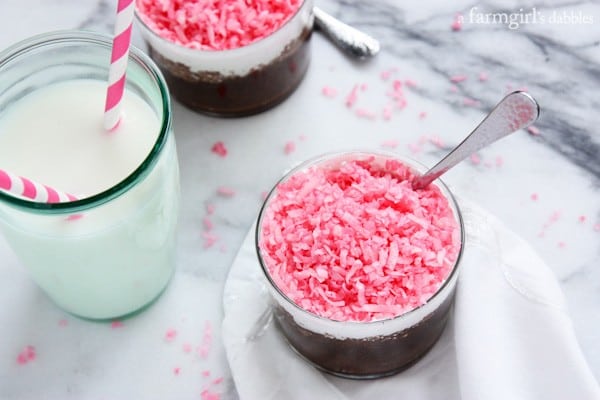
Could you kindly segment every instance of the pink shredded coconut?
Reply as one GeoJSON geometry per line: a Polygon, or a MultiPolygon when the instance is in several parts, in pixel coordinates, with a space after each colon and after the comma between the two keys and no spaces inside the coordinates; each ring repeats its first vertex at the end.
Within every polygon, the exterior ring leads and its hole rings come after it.
{"type": "Polygon", "coordinates": [[[177,335],[177,331],[175,329],[171,328],[165,332],[165,336],[164,336],[166,341],[170,342],[174,341],[177,335]]]}
{"type": "Polygon", "coordinates": [[[355,103],[356,103],[357,99],[357,94],[359,87],[358,85],[355,85],[351,91],[346,98],[345,103],[348,108],[352,108],[355,103]]]}
{"type": "Polygon", "coordinates": [[[34,346],[30,345],[27,345],[17,356],[16,360],[18,364],[23,365],[35,360],[37,355],[36,356],[36,351],[34,346]]]}
{"type": "Polygon", "coordinates": [[[532,199],[530,200],[537,201],[539,199],[539,195],[536,193],[532,193],[530,197],[532,199]]]}
{"type": "Polygon", "coordinates": [[[450,77],[450,81],[453,83],[459,83],[467,80],[469,78],[465,75],[457,75],[450,77]]]}
{"type": "Polygon", "coordinates": [[[585,223],[586,219],[586,216],[585,215],[581,215],[578,217],[578,221],[581,223],[585,223]]]}
{"type": "Polygon", "coordinates": [[[204,50],[224,50],[233,49],[249,45],[272,34],[287,22],[296,12],[304,1],[300,0],[271,1],[265,0],[239,1],[217,0],[136,0],[136,6],[141,19],[153,31],[163,38],[176,44],[190,48],[204,50]]]}
{"type": "Polygon", "coordinates": [[[539,136],[540,134],[540,129],[533,125],[530,125],[527,129],[528,133],[532,135],[533,136],[539,136]]]}
{"type": "Polygon", "coordinates": [[[421,120],[426,118],[427,116],[427,112],[423,111],[422,110],[419,114],[419,119],[421,119],[421,120]]]}
{"type": "Polygon", "coordinates": [[[235,191],[231,188],[223,186],[221,186],[217,188],[217,194],[227,197],[231,197],[235,195],[235,191]]]}
{"type": "Polygon", "coordinates": [[[479,76],[478,78],[480,82],[484,82],[488,80],[489,78],[488,73],[486,72],[480,72],[479,76]]]}
{"type": "Polygon", "coordinates": [[[214,392],[208,389],[206,389],[201,392],[201,399],[204,400],[220,400],[220,394],[214,392]]]}
{"type": "Polygon", "coordinates": [[[368,321],[391,318],[422,305],[437,291],[452,269],[460,249],[459,227],[447,200],[436,186],[432,185],[422,190],[414,191],[410,183],[414,176],[411,169],[396,160],[385,161],[385,166],[376,165],[373,158],[348,161],[336,167],[326,168],[313,167],[293,175],[277,187],[262,220],[259,245],[264,262],[276,285],[293,301],[305,310],[333,320],[346,321],[368,321]]]}
{"type": "Polygon", "coordinates": [[[600,223],[596,223],[593,228],[594,231],[599,232],[600,232],[600,223]]]}
{"type": "Polygon", "coordinates": [[[111,328],[114,329],[120,328],[124,326],[124,324],[119,320],[115,320],[111,322],[111,328]]]}
{"type": "Polygon", "coordinates": [[[338,92],[337,89],[334,88],[329,86],[324,86],[321,91],[324,96],[327,97],[332,98],[336,97],[338,92]]]}
{"type": "Polygon", "coordinates": [[[455,13],[454,19],[451,25],[452,32],[453,31],[457,32],[460,31],[462,29],[463,17],[461,13],[457,13],[456,15],[455,13]]]}
{"type": "Polygon", "coordinates": [[[284,147],[284,152],[287,156],[288,155],[294,152],[296,148],[296,146],[294,142],[292,141],[287,141],[284,147]]]}
{"type": "Polygon", "coordinates": [[[387,140],[382,143],[383,148],[384,147],[391,148],[396,148],[399,144],[400,143],[396,140],[387,140]]]}
{"type": "Polygon", "coordinates": [[[219,156],[223,158],[227,156],[228,151],[225,145],[222,141],[218,141],[212,146],[211,151],[219,156]]]}
{"type": "Polygon", "coordinates": [[[68,326],[68,320],[64,319],[60,319],[58,322],[58,324],[60,327],[64,327],[68,326]]]}
{"type": "Polygon", "coordinates": [[[355,113],[358,117],[367,119],[372,120],[376,119],[377,115],[376,112],[363,108],[359,108],[355,110],[355,113]]]}
{"type": "Polygon", "coordinates": [[[206,204],[206,209],[207,215],[211,215],[214,214],[216,208],[214,204],[210,203],[207,203],[209,204],[206,204]]]}

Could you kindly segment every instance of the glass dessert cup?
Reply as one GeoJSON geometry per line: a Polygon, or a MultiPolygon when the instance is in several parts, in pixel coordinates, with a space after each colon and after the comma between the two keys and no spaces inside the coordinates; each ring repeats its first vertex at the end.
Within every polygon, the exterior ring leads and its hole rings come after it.
{"type": "Polygon", "coordinates": [[[197,112],[224,117],[238,117],[256,114],[276,106],[292,94],[301,82],[307,71],[310,61],[310,40],[313,24],[313,0],[305,0],[293,16],[277,30],[266,37],[243,47],[226,50],[204,50],[188,48],[165,39],[158,35],[143,21],[144,17],[136,10],[136,16],[150,56],[158,65],[165,76],[172,95],[185,106],[197,112]]]}
{"type": "Polygon", "coordinates": [[[307,161],[286,174],[269,193],[259,213],[255,239],[258,259],[266,279],[276,324],[293,350],[318,369],[337,376],[356,379],[370,379],[393,375],[411,366],[425,355],[435,344],[443,332],[452,309],[459,272],[459,266],[464,244],[464,232],[462,218],[457,204],[447,187],[438,179],[433,183],[447,200],[460,231],[460,248],[448,275],[434,294],[424,304],[394,317],[366,322],[332,320],[305,310],[288,297],[278,286],[271,275],[260,245],[263,220],[278,186],[296,173],[314,167],[334,168],[345,161],[375,157],[375,163],[382,165],[387,160],[398,161],[421,174],[427,169],[411,160],[388,154],[365,152],[346,152],[326,155],[307,161]]]}

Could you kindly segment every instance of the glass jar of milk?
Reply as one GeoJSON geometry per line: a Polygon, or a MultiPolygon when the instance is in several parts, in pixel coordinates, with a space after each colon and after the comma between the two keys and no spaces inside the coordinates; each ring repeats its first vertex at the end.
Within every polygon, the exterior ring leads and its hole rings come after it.
{"type": "Polygon", "coordinates": [[[79,200],[63,203],[39,203],[0,191],[0,227],[4,237],[34,280],[58,306],[75,315],[91,319],[111,319],[137,312],[154,301],[163,291],[174,271],[176,231],[179,205],[179,173],[168,90],[160,72],[151,60],[139,50],[132,48],[129,56],[120,125],[111,132],[104,131],[102,123],[112,39],[95,33],[64,31],[34,37],[12,46],[0,54],[0,168],[75,195],[79,200]]]}

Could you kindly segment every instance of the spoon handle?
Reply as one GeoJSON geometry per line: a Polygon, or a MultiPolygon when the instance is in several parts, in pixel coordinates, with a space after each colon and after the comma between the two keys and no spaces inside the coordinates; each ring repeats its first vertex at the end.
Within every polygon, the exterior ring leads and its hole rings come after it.
{"type": "Polygon", "coordinates": [[[415,190],[423,188],[461,161],[472,154],[503,137],[532,124],[539,117],[539,105],[529,94],[521,91],[516,91],[509,94],[498,103],[495,107],[477,127],[456,147],[445,157],[427,172],[414,180],[412,185],[415,190]]]}
{"type": "Polygon", "coordinates": [[[372,37],[340,21],[319,8],[315,6],[313,12],[316,26],[320,29],[337,45],[355,57],[360,58],[372,57],[378,53],[380,49],[380,45],[378,41],[372,37]]]}

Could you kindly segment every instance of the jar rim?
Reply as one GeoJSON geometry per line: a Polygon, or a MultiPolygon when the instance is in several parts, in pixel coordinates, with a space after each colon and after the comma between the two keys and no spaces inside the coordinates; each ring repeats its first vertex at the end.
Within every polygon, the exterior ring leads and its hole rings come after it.
{"type": "MultiPolygon", "coordinates": [[[[126,192],[147,175],[156,162],[167,141],[172,122],[171,104],[167,85],[161,72],[152,60],[139,49],[132,45],[130,49],[128,62],[134,62],[141,66],[156,85],[160,93],[162,113],[162,120],[158,136],[148,154],[140,164],[127,176],[119,182],[102,192],[74,201],[55,203],[41,203],[22,198],[0,191],[0,202],[4,202],[14,207],[28,211],[34,211],[41,214],[68,214],[87,210],[104,204],[118,197],[126,192]]],[[[30,37],[19,42],[0,52],[0,69],[9,65],[15,60],[25,56],[32,50],[43,48],[51,48],[55,46],[81,44],[106,48],[107,59],[106,67],[107,73],[109,64],[112,45],[112,38],[107,35],[91,31],[77,30],[59,30],[30,37]]]]}
{"type": "Polygon", "coordinates": [[[270,200],[275,193],[278,186],[296,173],[324,162],[345,156],[351,156],[355,157],[368,156],[382,157],[399,161],[423,174],[428,168],[424,165],[410,158],[387,152],[379,151],[361,151],[351,150],[325,153],[304,161],[287,172],[279,179],[267,195],[259,211],[255,228],[255,251],[263,273],[272,288],[291,306],[302,313],[318,320],[325,321],[329,323],[359,326],[370,326],[403,319],[410,315],[415,314],[434,300],[451,284],[458,273],[459,265],[463,254],[466,235],[461,211],[455,198],[452,193],[439,177],[431,183],[436,185],[448,200],[457,220],[460,232],[460,248],[450,272],[435,293],[428,298],[426,302],[408,311],[392,317],[364,322],[356,321],[341,321],[328,318],[314,313],[303,308],[297,304],[282,291],[271,276],[262,258],[259,244],[261,223],[270,200]]]}

